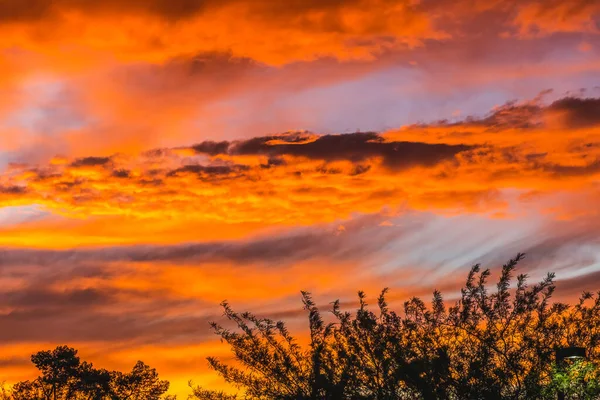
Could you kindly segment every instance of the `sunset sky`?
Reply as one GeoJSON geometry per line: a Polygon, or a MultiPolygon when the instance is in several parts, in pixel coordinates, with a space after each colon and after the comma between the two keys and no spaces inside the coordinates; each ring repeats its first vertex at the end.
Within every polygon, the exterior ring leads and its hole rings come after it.
{"type": "Polygon", "coordinates": [[[229,355],[210,332],[207,322],[221,318],[220,301],[227,299],[237,311],[249,310],[289,321],[295,328],[303,327],[299,290],[310,290],[324,308],[331,300],[353,301],[359,288],[374,296],[386,285],[397,303],[415,294],[428,299],[436,287],[451,301],[472,264],[479,262],[494,269],[521,250],[528,256],[519,269],[537,280],[548,271],[557,272],[558,297],[574,299],[583,289],[600,289],[600,4],[592,0],[105,0],[0,0],[0,380],[10,383],[36,376],[29,354],[64,343],[79,349],[82,357],[100,367],[127,370],[140,358],[171,382],[172,392],[184,397],[188,380],[219,389],[224,384],[207,369],[206,355],[229,355]]]}

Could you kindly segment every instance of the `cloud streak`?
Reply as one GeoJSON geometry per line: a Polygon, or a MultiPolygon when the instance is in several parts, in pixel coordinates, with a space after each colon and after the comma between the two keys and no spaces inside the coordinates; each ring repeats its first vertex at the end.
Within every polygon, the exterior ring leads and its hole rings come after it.
{"type": "Polygon", "coordinates": [[[214,156],[223,155],[259,155],[268,156],[270,160],[277,159],[282,156],[304,157],[325,162],[340,161],[348,161],[357,163],[374,158],[381,158],[385,166],[394,169],[405,169],[414,166],[432,166],[440,162],[451,158],[462,151],[471,150],[471,146],[459,145],[429,144],[414,142],[386,142],[384,138],[376,133],[354,133],[352,134],[315,136],[307,135],[293,135],[260,137],[238,142],[204,142],[192,147],[194,151],[214,156]]]}

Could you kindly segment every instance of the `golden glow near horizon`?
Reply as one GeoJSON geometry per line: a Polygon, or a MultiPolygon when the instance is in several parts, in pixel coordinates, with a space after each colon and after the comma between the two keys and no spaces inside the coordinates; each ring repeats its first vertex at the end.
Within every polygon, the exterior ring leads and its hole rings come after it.
{"type": "Polygon", "coordinates": [[[413,295],[429,297],[435,287],[453,297],[469,265],[480,261],[495,266],[522,250],[529,254],[522,267],[535,278],[548,270],[557,271],[560,296],[573,297],[581,290],[598,288],[600,140],[600,29],[600,4],[587,1],[427,1],[409,0],[287,1],[118,1],[42,0],[32,3],[9,0],[0,2],[0,354],[0,381],[13,382],[33,376],[29,354],[64,343],[79,349],[83,358],[102,367],[127,370],[140,358],[173,383],[171,392],[186,398],[188,380],[218,388],[227,387],[207,370],[206,355],[229,355],[208,331],[208,322],[220,318],[219,302],[227,298],[236,309],[281,316],[297,331],[303,328],[299,290],[311,290],[322,306],[337,298],[351,301],[359,288],[372,295],[390,285],[394,302],[413,295]]]}

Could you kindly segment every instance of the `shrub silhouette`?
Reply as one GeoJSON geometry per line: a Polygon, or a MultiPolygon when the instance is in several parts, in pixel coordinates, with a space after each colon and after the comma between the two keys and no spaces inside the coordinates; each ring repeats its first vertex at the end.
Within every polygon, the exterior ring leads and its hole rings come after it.
{"type": "Polygon", "coordinates": [[[59,346],[51,351],[40,351],[30,358],[41,374],[38,378],[30,381],[25,381],[15,384],[10,395],[5,392],[6,398],[17,400],[159,400],[169,387],[168,381],[160,380],[156,371],[139,360],[130,373],[125,373],[94,368],[92,364],[85,361],[81,362],[75,349],[65,346],[59,346]]]}
{"type": "Polygon", "coordinates": [[[600,328],[600,296],[585,292],[575,306],[549,302],[555,290],[553,273],[533,286],[527,285],[527,275],[519,275],[513,281],[513,274],[522,253],[504,265],[495,290],[489,290],[490,269],[482,270],[478,264],[471,268],[458,301],[448,308],[437,290],[430,307],[417,297],[406,301],[402,313],[391,312],[386,301],[387,289],[378,297],[376,313],[368,308],[364,292],[358,294],[359,307],[355,313],[343,312],[337,300],[332,306],[333,322],[327,323],[308,292],[301,293],[308,316],[310,343],[305,349],[293,338],[283,322],[258,317],[248,312],[237,314],[226,301],[222,303],[225,317],[238,327],[234,331],[215,323],[210,324],[215,333],[230,346],[237,364],[229,365],[211,357],[208,361],[211,368],[239,390],[238,396],[195,387],[193,396],[197,399],[381,399],[555,399],[558,390],[574,387],[567,395],[571,398],[599,398],[600,390],[594,380],[598,375],[600,328]],[[555,366],[554,349],[565,346],[586,347],[588,359],[584,367],[555,366]]]}

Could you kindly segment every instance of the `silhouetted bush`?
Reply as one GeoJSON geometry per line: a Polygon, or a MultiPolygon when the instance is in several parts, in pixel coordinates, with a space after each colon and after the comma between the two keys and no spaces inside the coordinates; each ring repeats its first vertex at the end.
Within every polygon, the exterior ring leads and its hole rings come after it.
{"type": "Polygon", "coordinates": [[[513,278],[514,269],[524,255],[520,254],[504,266],[495,289],[491,291],[488,284],[490,272],[477,265],[471,269],[458,301],[448,308],[439,292],[434,292],[431,307],[416,297],[406,301],[402,313],[391,312],[386,301],[386,289],[378,297],[376,313],[367,306],[364,293],[358,292],[359,307],[355,313],[343,312],[336,300],[331,311],[335,322],[327,323],[308,292],[302,292],[304,307],[308,315],[310,345],[303,349],[290,334],[284,323],[258,317],[248,312],[240,314],[233,311],[227,302],[222,303],[226,317],[237,325],[236,331],[212,323],[213,331],[230,346],[238,364],[229,365],[214,358],[208,358],[209,366],[240,391],[238,397],[196,387],[194,397],[205,400],[242,398],[247,399],[485,399],[555,399],[560,389],[571,399],[593,399],[599,397],[598,372],[600,329],[600,297],[586,292],[575,306],[549,302],[555,290],[554,275],[550,274],[538,284],[528,287],[526,274],[513,278]],[[588,361],[557,366],[554,359],[555,348],[580,345],[586,349],[588,361]]]}
{"type": "Polygon", "coordinates": [[[11,394],[5,393],[6,397],[16,400],[159,400],[169,387],[168,381],[160,380],[155,369],[151,368],[139,360],[130,373],[125,373],[94,368],[92,364],[85,361],[81,362],[75,349],[65,346],[60,346],[51,351],[40,351],[30,358],[41,374],[37,379],[20,382],[13,386],[11,394]]]}

